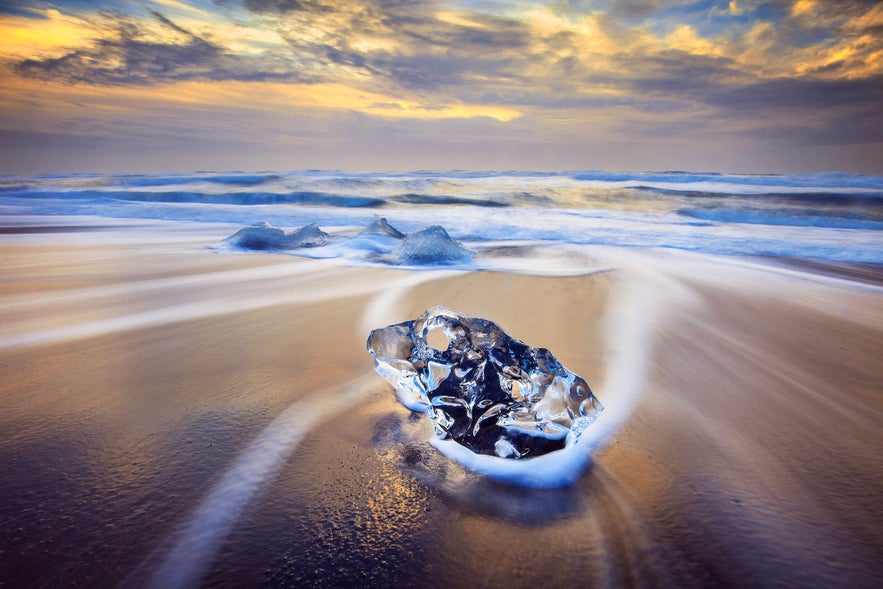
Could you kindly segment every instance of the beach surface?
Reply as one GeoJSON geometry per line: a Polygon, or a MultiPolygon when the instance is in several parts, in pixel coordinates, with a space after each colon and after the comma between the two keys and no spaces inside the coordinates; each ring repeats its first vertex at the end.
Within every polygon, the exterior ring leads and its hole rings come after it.
{"type": "Polygon", "coordinates": [[[438,269],[411,272],[280,254],[220,253],[209,248],[232,232],[229,225],[66,218],[43,224],[20,219],[0,232],[0,465],[0,587],[713,587],[883,587],[883,273],[878,266],[703,255],[689,252],[584,247],[573,277],[528,266],[523,273],[438,269]],[[429,420],[400,406],[390,386],[375,373],[364,343],[371,329],[415,318],[434,304],[490,319],[518,340],[551,350],[560,362],[586,379],[609,414],[588,467],[570,487],[543,490],[518,487],[467,471],[432,448],[429,420]]]}

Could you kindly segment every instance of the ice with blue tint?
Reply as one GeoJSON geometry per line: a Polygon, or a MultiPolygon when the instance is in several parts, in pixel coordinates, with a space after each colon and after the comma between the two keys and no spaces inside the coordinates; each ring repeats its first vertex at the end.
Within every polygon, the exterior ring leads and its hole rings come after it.
{"type": "Polygon", "coordinates": [[[281,251],[307,247],[317,247],[325,244],[329,236],[319,228],[315,223],[309,224],[286,234],[283,229],[273,226],[266,222],[259,222],[238,231],[224,240],[224,244],[246,250],[258,250],[281,251]]]}
{"type": "Polygon", "coordinates": [[[360,235],[381,236],[390,237],[396,239],[403,239],[406,235],[391,225],[386,218],[382,217],[376,216],[373,222],[367,227],[361,231],[360,235]]]}
{"type": "MultiPolygon", "coordinates": [[[[28,177],[0,177],[0,211],[5,214],[80,215],[135,219],[144,218],[230,224],[241,227],[268,220],[278,227],[294,228],[316,223],[333,237],[324,246],[292,249],[292,253],[317,257],[341,257],[352,263],[391,263],[408,266],[465,265],[485,268],[486,252],[504,242],[532,241],[539,247],[604,246],[679,249],[721,255],[792,256],[836,261],[883,263],[883,177],[837,173],[789,175],[670,172],[641,173],[592,171],[556,172],[456,172],[350,173],[309,170],[293,172],[138,175],[63,175],[28,177]],[[379,226],[376,216],[402,234],[414,234],[427,227],[443,226],[451,240],[476,253],[474,259],[458,248],[446,247],[439,257],[425,254],[418,235],[405,247],[400,237],[379,226]],[[343,244],[337,237],[354,237],[364,228],[369,231],[343,244]]],[[[445,240],[427,233],[426,239],[440,246],[445,240]]]]}
{"type": "Polygon", "coordinates": [[[394,251],[403,264],[421,265],[426,264],[454,264],[470,261],[476,253],[466,248],[459,241],[452,239],[444,227],[436,225],[425,228],[406,236],[394,251]]]}
{"type": "Polygon", "coordinates": [[[395,387],[398,398],[408,409],[428,413],[439,439],[453,441],[474,453],[508,459],[532,458],[573,446],[603,408],[584,379],[565,368],[548,350],[529,346],[510,337],[494,322],[435,306],[415,320],[372,330],[366,346],[374,359],[376,371],[395,387]],[[439,332],[444,334],[443,342],[433,342],[430,338],[439,332]]]}

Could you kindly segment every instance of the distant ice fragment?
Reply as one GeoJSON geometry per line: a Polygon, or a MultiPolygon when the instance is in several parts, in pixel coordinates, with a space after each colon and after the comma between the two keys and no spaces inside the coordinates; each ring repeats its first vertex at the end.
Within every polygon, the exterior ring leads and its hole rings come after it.
{"type": "Polygon", "coordinates": [[[386,236],[398,239],[403,239],[406,235],[388,223],[387,219],[376,215],[372,223],[360,232],[361,235],[367,235],[386,236]]]}
{"type": "Polygon", "coordinates": [[[368,352],[373,356],[376,371],[395,387],[399,400],[410,409],[428,414],[440,439],[451,439],[475,453],[514,459],[537,456],[574,445],[583,430],[594,421],[603,408],[584,379],[562,366],[548,350],[529,346],[509,336],[493,322],[437,306],[428,310],[415,320],[372,330],[367,342],[368,352]],[[428,336],[438,330],[448,339],[444,350],[430,346],[428,336]]]}
{"type": "Polygon", "coordinates": [[[328,234],[322,231],[316,223],[310,223],[290,233],[286,234],[289,248],[310,247],[316,247],[324,245],[328,240],[328,234]]]}
{"type": "Polygon", "coordinates": [[[266,250],[283,249],[285,238],[284,231],[265,222],[259,222],[238,231],[224,240],[224,243],[230,245],[244,249],[261,250],[266,250]]]}
{"type": "Polygon", "coordinates": [[[238,231],[225,239],[224,243],[241,249],[258,250],[286,250],[307,247],[315,247],[323,245],[327,242],[328,235],[320,229],[316,223],[312,223],[286,234],[281,228],[275,227],[266,222],[259,222],[238,231]]]}
{"type": "Polygon", "coordinates": [[[441,226],[436,225],[424,228],[407,236],[397,248],[395,253],[403,263],[420,265],[425,264],[452,264],[471,260],[475,252],[466,248],[458,241],[450,237],[446,230],[441,226]]]}

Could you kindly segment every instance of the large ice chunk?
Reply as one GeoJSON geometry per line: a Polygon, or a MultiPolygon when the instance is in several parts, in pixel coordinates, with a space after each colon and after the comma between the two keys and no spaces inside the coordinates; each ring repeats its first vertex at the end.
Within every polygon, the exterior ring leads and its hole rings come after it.
{"type": "Polygon", "coordinates": [[[424,228],[405,237],[397,248],[395,253],[403,263],[420,265],[427,264],[452,264],[471,260],[475,252],[466,248],[458,241],[450,237],[444,227],[436,225],[424,228]]]}
{"type": "Polygon", "coordinates": [[[562,366],[548,350],[529,346],[510,337],[493,322],[435,306],[414,320],[373,330],[367,341],[368,352],[374,357],[375,369],[394,386],[400,401],[410,409],[427,413],[432,420],[438,437],[453,440],[475,453],[510,458],[532,457],[574,445],[585,427],[592,423],[603,408],[584,379],[562,366]],[[443,334],[444,342],[437,348],[430,342],[443,334]]]}
{"type": "Polygon", "coordinates": [[[286,250],[307,247],[315,247],[323,245],[328,241],[328,235],[319,228],[317,224],[312,223],[286,234],[281,228],[275,227],[266,222],[259,222],[238,231],[225,239],[224,243],[241,249],[258,250],[286,250]]]}

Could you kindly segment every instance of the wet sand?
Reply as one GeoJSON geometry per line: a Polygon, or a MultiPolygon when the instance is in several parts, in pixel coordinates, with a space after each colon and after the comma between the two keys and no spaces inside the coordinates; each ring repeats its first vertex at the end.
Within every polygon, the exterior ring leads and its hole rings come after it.
{"type": "Polygon", "coordinates": [[[883,581],[883,294],[876,280],[826,266],[824,276],[805,265],[785,268],[760,260],[724,260],[671,252],[599,253],[599,265],[613,271],[573,277],[352,268],[284,255],[219,254],[206,250],[227,228],[183,240],[132,239],[128,230],[85,230],[59,234],[0,234],[0,400],[0,587],[387,587],[670,586],[703,587],[880,587],[883,581]],[[413,318],[433,303],[493,319],[515,338],[550,349],[564,365],[585,377],[603,403],[623,420],[574,486],[533,491],[488,480],[450,462],[428,444],[429,424],[400,406],[386,383],[373,372],[364,342],[370,328],[413,318]]]}

